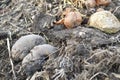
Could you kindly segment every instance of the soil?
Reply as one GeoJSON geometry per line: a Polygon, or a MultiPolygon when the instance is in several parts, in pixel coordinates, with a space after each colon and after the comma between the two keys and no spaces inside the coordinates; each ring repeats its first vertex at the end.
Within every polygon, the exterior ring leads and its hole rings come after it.
{"type": "Polygon", "coordinates": [[[101,31],[97,29],[90,27],[86,24],[90,15],[93,14],[96,9],[100,7],[110,11],[120,20],[120,0],[112,0],[112,3],[106,7],[100,6],[93,9],[89,9],[77,7],[70,4],[64,4],[64,0],[10,0],[3,0],[1,1],[0,2],[0,30],[1,28],[0,35],[0,80],[27,80],[25,79],[32,80],[120,80],[120,31],[114,34],[108,34],[101,31]],[[42,36],[46,39],[47,43],[52,45],[58,48],[59,50],[54,54],[58,54],[54,57],[50,58],[42,64],[42,66],[33,66],[36,67],[40,67],[41,69],[29,75],[22,69],[20,68],[22,67],[21,62],[13,62],[14,65],[12,67],[10,60],[11,62],[11,57],[8,50],[7,40],[9,37],[10,43],[10,49],[15,42],[17,40],[22,36],[28,34],[37,34],[42,36]],[[67,29],[64,25],[56,25],[53,23],[61,18],[60,16],[61,12],[62,11],[67,7],[75,7],[83,14],[87,15],[88,16],[83,18],[84,20],[81,25],[77,26],[76,27],[71,29],[67,29]],[[15,75],[13,75],[13,72],[15,72],[15,75]],[[14,66],[14,69],[11,68],[14,66]]]}

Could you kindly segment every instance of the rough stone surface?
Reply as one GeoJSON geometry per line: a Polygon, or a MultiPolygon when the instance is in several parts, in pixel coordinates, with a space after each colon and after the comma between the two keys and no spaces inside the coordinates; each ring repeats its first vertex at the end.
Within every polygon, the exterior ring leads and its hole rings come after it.
{"type": "Polygon", "coordinates": [[[120,22],[118,20],[111,12],[107,11],[99,11],[101,12],[97,12],[92,15],[91,16],[89,21],[89,25],[93,27],[97,28],[107,33],[115,33],[119,31],[120,29],[120,22]]]}
{"type": "Polygon", "coordinates": [[[52,53],[54,53],[57,49],[54,47],[48,44],[42,44],[44,45],[39,45],[34,47],[28,55],[23,59],[22,64],[23,64],[27,63],[31,61],[38,60],[40,57],[41,59],[41,56],[47,55],[47,56],[52,53]]]}
{"type": "Polygon", "coordinates": [[[41,36],[32,34],[30,35],[22,36],[22,37],[18,39],[12,47],[12,51],[11,49],[12,54],[12,58],[16,61],[22,60],[29,52],[34,46],[41,44],[45,44],[46,42],[44,38],[41,36]]]}
{"type": "Polygon", "coordinates": [[[24,66],[24,70],[27,75],[30,75],[37,71],[41,70],[44,63],[50,56],[53,56],[48,54],[52,54],[53,53],[54,54],[56,52],[57,48],[52,46],[48,44],[42,44],[44,45],[39,45],[34,47],[28,55],[23,59],[22,64],[24,66]]]}

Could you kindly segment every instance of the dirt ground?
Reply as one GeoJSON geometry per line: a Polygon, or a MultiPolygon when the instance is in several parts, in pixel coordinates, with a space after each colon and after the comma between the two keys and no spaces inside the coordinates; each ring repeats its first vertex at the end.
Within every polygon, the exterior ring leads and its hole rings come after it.
{"type": "MultiPolygon", "coordinates": [[[[65,9],[67,7],[75,7],[83,14],[90,16],[94,11],[87,10],[86,8],[81,8],[78,6],[74,6],[70,4],[66,3],[64,3],[64,0],[11,0],[4,0],[0,1],[0,30],[1,28],[0,37],[0,80],[14,80],[15,78],[15,77],[13,73],[10,61],[10,57],[8,52],[7,41],[7,37],[11,36],[10,43],[10,48],[14,44],[17,39],[24,35],[31,34],[38,34],[44,37],[47,41],[47,43],[59,48],[59,50],[56,54],[58,55],[54,58],[49,59],[43,64],[42,69],[37,72],[33,71],[32,75],[27,74],[27,73],[22,70],[20,70],[21,66],[21,62],[14,62],[13,60],[15,74],[16,74],[16,80],[120,80],[120,31],[114,34],[108,34],[101,31],[97,29],[90,27],[86,24],[86,18],[84,18],[84,22],[81,25],[71,29],[67,29],[62,25],[55,25],[53,22],[60,19],[60,15],[61,11],[65,9]]],[[[120,21],[120,0],[112,0],[112,2],[109,6],[105,7],[99,6],[101,7],[112,12],[120,21]]],[[[97,6],[96,9],[98,8],[97,6]]]]}

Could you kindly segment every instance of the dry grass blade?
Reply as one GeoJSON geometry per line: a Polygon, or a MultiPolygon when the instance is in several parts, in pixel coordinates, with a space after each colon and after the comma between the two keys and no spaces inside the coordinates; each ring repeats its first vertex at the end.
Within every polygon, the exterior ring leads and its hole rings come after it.
{"type": "Polygon", "coordinates": [[[112,73],[115,77],[120,79],[120,74],[112,73]]]}
{"type": "Polygon", "coordinates": [[[11,65],[14,78],[12,79],[17,80],[16,74],[14,69],[14,65],[11,57],[10,45],[9,38],[7,38],[7,43],[9,56],[10,61],[11,65]]]}
{"type": "Polygon", "coordinates": [[[43,71],[39,72],[34,73],[34,75],[32,76],[30,80],[34,80],[38,77],[42,77],[46,80],[50,80],[49,76],[47,72],[48,71],[43,71]]]}
{"type": "Polygon", "coordinates": [[[66,75],[64,69],[59,69],[61,70],[56,69],[55,72],[56,72],[52,77],[53,80],[58,80],[60,78],[67,78],[65,77],[66,75]]]}
{"type": "Polygon", "coordinates": [[[107,76],[109,76],[107,74],[102,72],[99,72],[95,74],[88,80],[93,80],[93,77],[94,79],[97,75],[101,74],[107,76]]]}

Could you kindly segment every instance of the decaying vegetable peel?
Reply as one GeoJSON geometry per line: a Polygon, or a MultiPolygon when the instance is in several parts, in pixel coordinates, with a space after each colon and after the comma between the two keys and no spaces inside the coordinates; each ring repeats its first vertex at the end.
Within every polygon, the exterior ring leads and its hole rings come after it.
{"type": "Polygon", "coordinates": [[[106,6],[110,4],[111,2],[111,0],[95,0],[96,2],[97,7],[98,6],[101,5],[106,6]]]}
{"type": "Polygon", "coordinates": [[[72,10],[71,8],[66,8],[66,9],[63,13],[62,15],[66,16],[65,17],[54,23],[57,24],[64,24],[66,26],[64,27],[71,28],[72,28],[81,24],[82,22],[82,17],[80,12],[72,10]]]}

